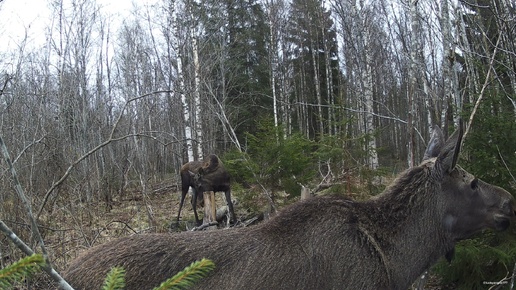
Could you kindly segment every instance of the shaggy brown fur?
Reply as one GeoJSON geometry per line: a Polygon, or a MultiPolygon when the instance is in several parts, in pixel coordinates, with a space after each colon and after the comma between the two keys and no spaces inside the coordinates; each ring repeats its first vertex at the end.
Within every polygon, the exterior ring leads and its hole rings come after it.
{"type": "Polygon", "coordinates": [[[182,187],[182,192],[177,220],[177,223],[179,221],[181,212],[188,189],[192,186],[192,198],[191,203],[193,208],[196,221],[199,226],[201,222],[198,217],[196,207],[198,199],[202,199],[203,192],[208,191],[215,191],[213,192],[224,191],[228,207],[231,221],[236,221],[230,191],[230,177],[228,173],[225,169],[222,162],[217,156],[212,154],[203,161],[193,161],[187,163],[182,166],[180,171],[182,187]]]}
{"type": "MultiPolygon", "coordinates": [[[[127,289],[151,289],[196,260],[207,258],[214,261],[216,269],[196,285],[196,289],[407,289],[416,278],[439,258],[452,250],[456,242],[486,228],[505,229],[514,214],[512,196],[504,190],[478,180],[456,165],[458,150],[454,147],[460,144],[460,133],[453,135],[445,145],[438,139],[439,152],[433,152],[433,145],[427,149],[427,160],[417,167],[405,171],[380,195],[368,201],[357,202],[338,196],[314,197],[287,207],[274,218],[260,225],[246,228],[201,232],[187,232],[176,234],[159,234],[137,235],[120,239],[92,248],[70,263],[65,278],[77,289],[98,289],[111,266],[123,266],[126,270],[127,289]]],[[[442,134],[434,134],[435,139],[442,134]]]]}

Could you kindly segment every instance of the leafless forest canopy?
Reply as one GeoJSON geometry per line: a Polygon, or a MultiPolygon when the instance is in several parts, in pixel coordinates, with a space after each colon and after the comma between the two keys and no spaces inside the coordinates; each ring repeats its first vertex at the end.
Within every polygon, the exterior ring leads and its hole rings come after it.
{"type": "MultiPolygon", "coordinates": [[[[469,144],[496,144],[495,160],[512,175],[516,166],[514,151],[516,108],[516,6],[512,0],[382,0],[368,1],[346,0],[205,0],[163,0],[151,5],[137,4],[126,18],[119,19],[94,0],[48,0],[51,16],[41,33],[41,44],[27,36],[8,50],[0,51],[0,131],[37,222],[47,231],[58,235],[72,228],[79,232],[68,246],[89,246],[94,233],[81,231],[82,226],[96,227],[96,217],[118,205],[112,201],[134,198],[148,200],[149,194],[178,191],[179,169],[182,163],[215,153],[222,157],[228,152],[247,153],[253,159],[252,137],[264,131],[274,132],[272,143],[298,136],[323,146],[336,146],[351,156],[346,161],[320,157],[318,174],[311,176],[314,185],[322,181],[331,167],[335,179],[343,172],[355,167],[401,169],[419,162],[432,125],[437,124],[451,131],[461,117],[471,124],[469,144]],[[498,134],[478,139],[481,130],[490,130],[498,134]]],[[[14,190],[15,185],[8,164],[0,162],[1,218],[27,241],[31,241],[29,218],[14,190]]],[[[2,256],[18,255],[2,238],[2,256]]],[[[144,211],[148,215],[149,227],[155,226],[150,200],[144,211]]],[[[55,258],[65,264],[69,249],[63,247],[55,258]]],[[[164,220],[171,221],[177,208],[170,208],[164,220]]]]}

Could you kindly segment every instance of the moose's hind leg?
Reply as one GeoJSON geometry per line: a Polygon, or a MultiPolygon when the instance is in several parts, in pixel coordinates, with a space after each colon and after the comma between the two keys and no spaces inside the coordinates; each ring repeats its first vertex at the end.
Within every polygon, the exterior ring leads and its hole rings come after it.
{"type": "MultiPolygon", "coordinates": [[[[199,220],[196,208],[197,202],[197,196],[198,196],[197,192],[194,192],[192,195],[192,197],[191,202],[194,213],[196,224],[196,226],[198,226],[202,225],[202,221],[199,220]]],[[[202,193],[201,194],[202,196],[202,193]]]]}
{"type": "Polygon", "coordinates": [[[231,199],[231,195],[230,190],[226,190],[225,193],[226,203],[227,203],[230,215],[230,219],[229,223],[232,224],[236,223],[236,217],[234,211],[234,207],[231,199]]]}

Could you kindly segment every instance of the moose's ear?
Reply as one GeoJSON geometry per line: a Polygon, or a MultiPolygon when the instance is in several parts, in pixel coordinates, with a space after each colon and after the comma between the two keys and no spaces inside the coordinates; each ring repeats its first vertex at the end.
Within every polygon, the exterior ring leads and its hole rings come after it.
{"type": "Polygon", "coordinates": [[[444,146],[438,156],[438,160],[437,161],[446,172],[450,172],[455,168],[460,152],[463,134],[463,124],[461,119],[459,123],[459,128],[451,135],[444,145],[444,146]]]}
{"type": "Polygon", "coordinates": [[[436,125],[434,125],[433,128],[431,138],[427,146],[423,159],[423,161],[438,156],[444,144],[444,139],[443,134],[440,128],[436,125]]]}

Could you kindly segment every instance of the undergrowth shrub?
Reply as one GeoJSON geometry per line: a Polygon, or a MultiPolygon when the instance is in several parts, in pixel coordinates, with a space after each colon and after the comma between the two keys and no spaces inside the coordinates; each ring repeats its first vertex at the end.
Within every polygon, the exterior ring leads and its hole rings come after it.
{"type": "Polygon", "coordinates": [[[516,242],[512,239],[508,239],[509,235],[514,235],[514,227],[512,227],[508,233],[497,233],[489,231],[472,239],[462,241],[457,244],[455,248],[455,254],[450,264],[443,259],[433,267],[433,271],[439,275],[442,280],[442,284],[452,284],[456,285],[457,289],[466,289],[470,290],[479,289],[486,289],[494,285],[499,282],[501,286],[506,286],[498,289],[509,289],[508,285],[510,284],[516,261],[516,242]]]}

